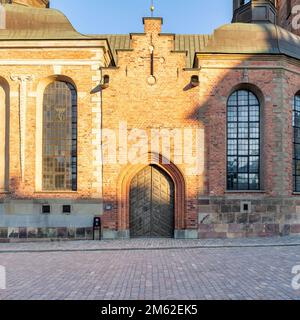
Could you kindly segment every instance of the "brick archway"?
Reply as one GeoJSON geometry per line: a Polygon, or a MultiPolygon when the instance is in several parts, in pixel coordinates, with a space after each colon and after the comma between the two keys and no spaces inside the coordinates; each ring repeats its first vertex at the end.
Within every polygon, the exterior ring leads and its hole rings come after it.
{"type": "Polygon", "coordinates": [[[164,164],[168,161],[162,161],[165,159],[160,155],[150,153],[148,158],[150,162],[146,164],[132,165],[127,166],[123,171],[119,179],[117,188],[118,194],[118,231],[125,231],[129,230],[129,199],[130,185],[132,180],[136,174],[145,168],[150,165],[156,165],[168,174],[173,181],[175,186],[175,230],[184,230],[186,226],[185,223],[186,211],[186,207],[185,203],[186,199],[186,194],[185,181],[183,176],[181,172],[174,163],[164,164]]]}

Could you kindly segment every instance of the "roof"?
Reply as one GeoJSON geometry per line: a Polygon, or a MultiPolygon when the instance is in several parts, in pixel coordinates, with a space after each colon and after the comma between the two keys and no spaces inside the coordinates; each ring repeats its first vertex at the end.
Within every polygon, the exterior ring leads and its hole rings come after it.
{"type": "Polygon", "coordinates": [[[198,35],[194,34],[196,35],[176,35],[175,38],[175,51],[187,51],[187,67],[191,68],[192,66],[193,68],[195,53],[204,50],[204,49],[208,44],[212,38],[212,36],[210,35],[198,35]]]}
{"type": "Polygon", "coordinates": [[[0,29],[0,40],[28,40],[75,39],[88,39],[89,37],[81,34],[75,30],[71,23],[63,13],[54,9],[29,7],[11,4],[3,5],[5,9],[6,25],[6,29],[0,29]]]}
{"type": "Polygon", "coordinates": [[[26,6],[35,7],[45,7],[49,6],[49,0],[0,0],[0,3],[7,3],[18,4],[26,6]]]}
{"type": "MultiPolygon", "coordinates": [[[[187,51],[187,67],[191,68],[194,64],[195,53],[252,54],[283,54],[300,60],[300,37],[280,27],[270,23],[251,24],[245,23],[235,23],[222,26],[214,31],[213,35],[203,35],[199,34],[183,35],[174,35],[175,38],[174,51],[187,51]]],[[[0,30],[0,40],[78,40],[107,39],[109,44],[115,61],[117,61],[117,50],[130,49],[130,35],[84,35],[76,31],[70,22],[64,14],[58,10],[46,8],[37,8],[11,4],[5,4],[6,18],[6,29],[0,30]]]]}
{"type": "Polygon", "coordinates": [[[283,54],[300,60],[300,37],[276,25],[269,23],[259,23],[255,24],[241,23],[234,23],[225,25],[215,30],[211,40],[206,47],[199,51],[201,53],[208,53],[253,54],[283,54]]]}
{"type": "MultiPolygon", "coordinates": [[[[6,29],[0,30],[0,40],[69,40],[73,39],[77,40],[96,39],[107,39],[109,43],[115,61],[117,61],[117,50],[130,49],[130,35],[111,35],[107,34],[101,35],[84,35],[76,31],[66,16],[60,11],[53,9],[28,7],[19,5],[5,4],[6,16],[6,29]]],[[[175,51],[187,51],[187,66],[192,68],[194,59],[195,53],[203,49],[207,44],[211,36],[207,35],[175,35],[175,51]]]]}
{"type": "MultiPolygon", "coordinates": [[[[200,53],[211,54],[215,53],[226,54],[250,54],[254,55],[261,54],[283,54],[300,60],[300,37],[276,25],[269,23],[235,23],[222,26],[214,31],[213,35],[201,35],[197,34],[191,35],[175,35],[175,40],[174,51],[187,51],[187,67],[190,68],[194,66],[194,58],[196,53],[200,53]]],[[[117,55],[116,51],[122,49],[130,49],[130,35],[102,35],[101,37],[108,39],[115,61],[117,61],[117,55]]]]}
{"type": "MultiPolygon", "coordinates": [[[[175,35],[175,40],[174,51],[187,51],[187,67],[189,68],[193,67],[195,53],[204,50],[212,36],[206,35],[192,34],[190,35],[186,34],[184,35],[175,35]]],[[[105,34],[103,35],[97,35],[95,36],[108,39],[115,61],[117,61],[117,50],[126,50],[130,49],[130,35],[120,35],[105,34]]]]}

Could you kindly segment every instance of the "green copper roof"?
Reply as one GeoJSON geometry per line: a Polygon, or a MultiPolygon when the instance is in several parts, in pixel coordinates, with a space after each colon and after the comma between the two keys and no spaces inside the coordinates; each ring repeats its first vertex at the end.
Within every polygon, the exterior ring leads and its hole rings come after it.
{"type": "MultiPolygon", "coordinates": [[[[300,37],[276,25],[269,23],[247,24],[249,23],[234,23],[222,26],[214,31],[213,35],[175,35],[175,40],[174,51],[187,51],[187,67],[191,68],[194,64],[195,53],[214,54],[247,54],[251,55],[264,54],[283,54],[291,57],[300,60],[300,37]]],[[[110,44],[115,61],[117,61],[117,49],[130,49],[130,35],[102,35],[101,37],[107,38],[110,44]]]]}
{"type": "MultiPolygon", "coordinates": [[[[187,51],[187,67],[193,67],[195,53],[200,51],[204,49],[204,48],[208,43],[211,38],[211,35],[184,35],[175,35],[175,40],[174,51],[187,51]]],[[[117,35],[106,34],[102,35],[97,35],[97,37],[107,38],[111,48],[115,61],[117,61],[117,50],[123,50],[130,49],[130,35],[117,35]]]]}
{"type": "Polygon", "coordinates": [[[300,60],[300,37],[276,25],[269,23],[234,23],[232,24],[225,25],[215,30],[212,39],[204,49],[200,52],[205,53],[254,54],[283,54],[300,60]]]}
{"type": "Polygon", "coordinates": [[[45,8],[40,8],[28,7],[20,5],[4,4],[6,20],[6,29],[0,29],[0,40],[33,40],[38,39],[38,40],[61,39],[87,39],[90,38],[77,32],[64,14],[57,10],[45,8]]]}
{"type": "MultiPolygon", "coordinates": [[[[283,54],[300,60],[300,37],[293,34],[288,31],[270,23],[251,24],[241,23],[234,23],[219,27],[212,35],[174,35],[175,38],[174,51],[187,51],[187,62],[186,66],[189,68],[193,67],[195,53],[205,53],[212,54],[216,53],[229,54],[283,54]]],[[[0,31],[0,40],[78,40],[107,39],[109,44],[115,61],[117,61],[117,50],[130,49],[130,35],[83,35],[76,31],[66,16],[59,11],[54,9],[26,7],[24,6],[7,4],[4,5],[6,12],[6,29],[0,31]]]]}
{"type": "Polygon", "coordinates": [[[191,68],[193,65],[194,61],[195,53],[204,50],[204,49],[208,44],[212,37],[211,35],[199,35],[196,34],[192,35],[176,35],[175,38],[175,51],[187,51],[187,67],[191,68]]]}

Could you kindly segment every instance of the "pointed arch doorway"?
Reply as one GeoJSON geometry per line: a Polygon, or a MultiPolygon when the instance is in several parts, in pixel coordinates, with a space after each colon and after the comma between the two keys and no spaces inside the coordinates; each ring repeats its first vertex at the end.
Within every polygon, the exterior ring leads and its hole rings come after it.
{"type": "Polygon", "coordinates": [[[149,165],[136,174],[131,181],[129,194],[130,236],[134,238],[137,237],[149,237],[170,238],[174,237],[175,221],[175,186],[173,181],[167,173],[159,167],[155,165],[149,165]]]}

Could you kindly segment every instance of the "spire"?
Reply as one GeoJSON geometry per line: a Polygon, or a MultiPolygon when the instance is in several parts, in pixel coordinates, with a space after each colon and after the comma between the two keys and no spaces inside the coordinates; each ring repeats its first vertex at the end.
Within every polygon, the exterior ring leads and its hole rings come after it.
{"type": "Polygon", "coordinates": [[[151,0],[151,5],[150,9],[151,13],[151,17],[155,16],[154,15],[154,11],[155,9],[154,4],[154,0],[151,0]]]}

